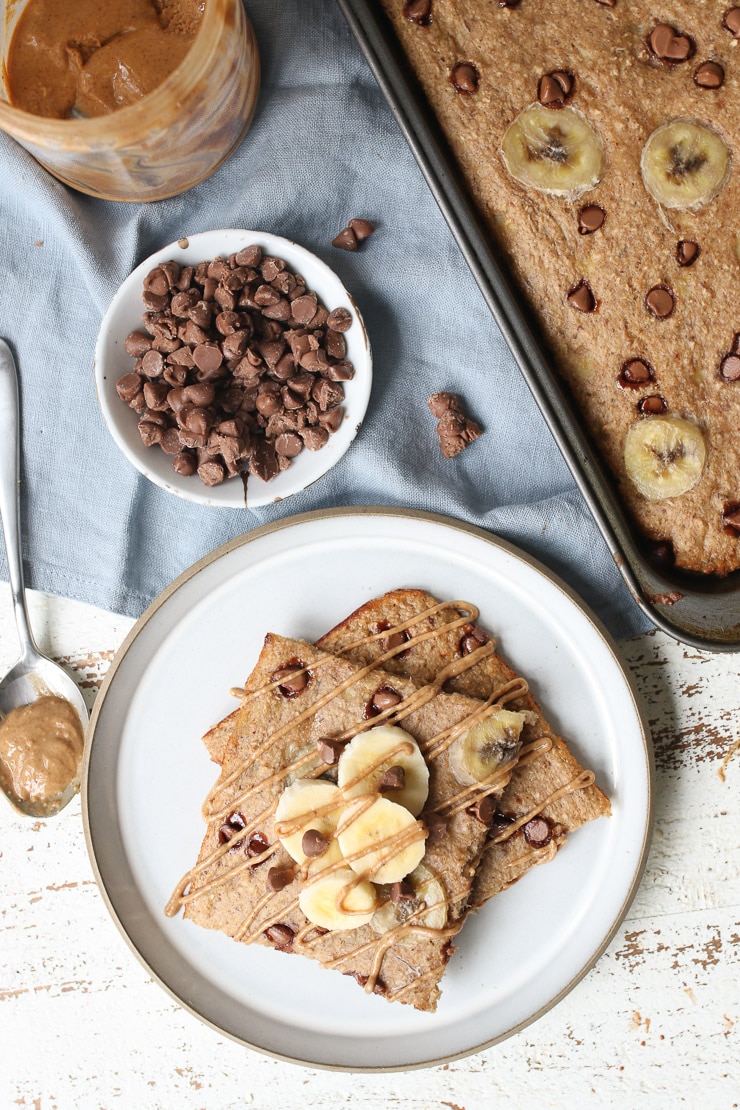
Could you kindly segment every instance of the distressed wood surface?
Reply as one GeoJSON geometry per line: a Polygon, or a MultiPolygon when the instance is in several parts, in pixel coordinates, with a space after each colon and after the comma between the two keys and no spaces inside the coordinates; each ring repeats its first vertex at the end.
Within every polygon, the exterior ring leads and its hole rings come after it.
{"type": "MultiPolygon", "coordinates": [[[[230,1042],[192,1018],[151,981],[119,935],[98,894],[85,847],[78,798],[57,819],[31,822],[0,806],[0,1108],[29,1107],[35,1110],[172,1107],[212,1110],[230,1105],[282,1110],[314,1105],[330,1110],[346,1107],[475,1110],[503,1105],[513,1107],[699,1107],[703,1110],[729,1110],[740,1104],[740,708],[740,657],[696,652],[656,631],[622,643],[621,648],[645,701],[654,740],[657,766],[657,823],[646,874],[627,919],[599,963],[561,1004],[518,1036],[470,1059],[426,1071],[382,1076],[315,1071],[270,1060],[230,1042]]],[[[79,604],[30,594],[32,620],[41,646],[71,669],[91,705],[114,651],[133,622],[79,604]]],[[[14,662],[15,641],[6,585],[0,589],[0,674],[14,662]]]]}

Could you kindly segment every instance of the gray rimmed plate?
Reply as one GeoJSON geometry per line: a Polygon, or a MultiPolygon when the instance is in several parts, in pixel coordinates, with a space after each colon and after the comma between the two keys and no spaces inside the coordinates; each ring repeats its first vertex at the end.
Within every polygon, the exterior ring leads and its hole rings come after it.
{"type": "Polygon", "coordinates": [[[103,896],[126,939],[152,975],[191,1012],[221,1032],[265,1053],[312,1066],[388,1070],[432,1065],[482,1049],[510,1035],[555,1005],[592,966],[616,931],[636,891],[647,855],[652,812],[652,759],[647,732],[627,674],[607,633],[574,593],[532,559],[498,538],[441,516],[370,507],[310,513],[258,529],[220,548],[177,579],[148,609],[120,648],[96,703],[83,789],[83,809],[89,850],[103,896]],[[468,599],[481,609],[481,622],[498,637],[503,655],[526,676],[555,729],[563,733],[612,801],[613,813],[577,831],[557,858],[487,904],[466,923],[442,982],[443,994],[436,1015],[423,1014],[360,991],[353,980],[304,960],[259,946],[244,946],[162,911],[178,879],[196,859],[203,833],[200,805],[217,775],[199,737],[235,706],[227,690],[245,681],[267,631],[314,640],[365,601],[399,586],[420,586],[441,599],[468,599]]]}

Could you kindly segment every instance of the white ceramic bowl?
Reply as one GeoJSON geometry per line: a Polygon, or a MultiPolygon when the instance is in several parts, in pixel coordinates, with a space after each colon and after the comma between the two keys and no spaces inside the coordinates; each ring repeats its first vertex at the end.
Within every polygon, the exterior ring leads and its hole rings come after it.
{"type": "Polygon", "coordinates": [[[324,475],[345,454],[361,425],[368,404],[372,377],[372,361],[368,336],[358,308],[344,285],[328,266],[304,248],[282,237],[259,231],[228,229],[198,233],[164,247],[143,261],[120,286],[102,320],[95,351],[95,372],[98,400],[109,431],[124,454],[139,471],[158,486],[189,501],[225,508],[257,508],[297,493],[324,475]],[[305,449],[292,461],[291,466],[266,484],[251,474],[245,486],[240,475],[214,487],[205,487],[197,476],[183,477],[174,471],[171,458],[157,447],[145,448],[138,433],[138,415],[117,397],[116,381],[133,368],[133,361],[124,348],[125,339],[131,331],[142,329],[142,282],[149,271],[170,258],[182,265],[193,265],[219,256],[226,257],[253,243],[259,245],[265,254],[283,258],[291,271],[299,273],[329,311],[342,306],[350,310],[355,320],[345,335],[348,359],[353,363],[356,376],[345,384],[344,421],[321,450],[313,452],[305,449]]]}

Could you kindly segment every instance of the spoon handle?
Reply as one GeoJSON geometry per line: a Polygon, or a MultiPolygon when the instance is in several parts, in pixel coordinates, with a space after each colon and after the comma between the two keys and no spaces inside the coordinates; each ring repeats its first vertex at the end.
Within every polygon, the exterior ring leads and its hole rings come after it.
{"type": "Polygon", "coordinates": [[[19,485],[19,454],[20,432],[18,386],[15,362],[11,351],[6,342],[0,338],[0,457],[0,515],[2,519],[14,613],[23,657],[35,654],[37,649],[30,629],[25,599],[21,548],[19,485]]]}

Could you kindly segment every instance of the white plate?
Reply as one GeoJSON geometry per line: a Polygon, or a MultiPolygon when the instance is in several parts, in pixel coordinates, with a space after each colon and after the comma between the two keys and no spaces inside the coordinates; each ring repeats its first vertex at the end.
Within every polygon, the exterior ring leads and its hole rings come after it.
{"type": "Polygon", "coordinates": [[[264,1052],[313,1065],[358,1069],[415,1067],[470,1053],[508,1035],[544,1012],[577,982],[609,942],[633,898],[647,853],[651,816],[651,759],[646,731],[629,682],[607,634],[574,594],[543,568],[505,542],[442,517],[378,508],[308,514],[257,530],[221,548],[180,577],[143,615],[119,652],[95,706],[92,742],[83,795],[89,849],[108,906],[142,962],[177,999],[218,1030],[264,1052]],[[529,679],[537,700],[611,799],[614,813],[577,831],[557,858],[493,900],[467,922],[443,980],[443,995],[436,1014],[428,1015],[364,994],[352,980],[307,961],[258,946],[245,946],[180,918],[166,919],[162,910],[177,881],[196,858],[204,831],[199,808],[217,773],[198,737],[234,707],[227,689],[245,681],[267,631],[314,640],[368,599],[400,586],[422,587],[442,600],[469,599],[481,609],[481,622],[499,638],[503,655],[529,679]]]}
{"type": "Polygon", "coordinates": [[[336,274],[327,265],[304,248],[284,238],[261,231],[227,229],[199,233],[169,244],[143,261],[120,286],[102,320],[95,351],[95,378],[99,403],[109,431],[123,453],[139,471],[158,486],[189,501],[225,508],[257,508],[297,493],[324,475],[346,452],[360,428],[369,400],[372,377],[372,361],[368,336],[357,305],[336,274]],[[193,265],[220,255],[226,257],[255,242],[266,254],[284,259],[291,271],[300,273],[328,310],[341,307],[351,310],[355,321],[345,334],[347,357],[355,366],[355,378],[345,383],[344,422],[320,451],[303,450],[286,470],[267,483],[250,476],[246,490],[239,475],[215,487],[205,487],[197,476],[182,477],[172,469],[172,458],[157,448],[145,448],[138,432],[138,416],[117,397],[116,382],[134,365],[123,344],[130,331],[142,329],[142,292],[145,275],[161,262],[173,259],[181,265],[193,265]]]}

